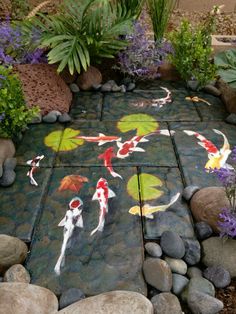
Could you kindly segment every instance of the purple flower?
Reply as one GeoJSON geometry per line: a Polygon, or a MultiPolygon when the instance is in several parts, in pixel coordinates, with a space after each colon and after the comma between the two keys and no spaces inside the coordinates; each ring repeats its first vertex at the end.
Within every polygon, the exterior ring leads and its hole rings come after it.
{"type": "Polygon", "coordinates": [[[232,150],[231,156],[231,160],[235,162],[236,162],[236,145],[232,150]]]}
{"type": "Polygon", "coordinates": [[[221,213],[219,215],[220,220],[218,223],[218,225],[220,229],[220,235],[221,237],[225,236],[234,237],[236,236],[236,213],[232,213],[228,208],[223,208],[221,213]]]}
{"type": "Polygon", "coordinates": [[[219,180],[222,184],[222,185],[226,187],[231,185],[236,184],[236,171],[233,169],[222,168],[218,169],[214,168],[216,169],[211,169],[211,172],[216,174],[219,180]]]}

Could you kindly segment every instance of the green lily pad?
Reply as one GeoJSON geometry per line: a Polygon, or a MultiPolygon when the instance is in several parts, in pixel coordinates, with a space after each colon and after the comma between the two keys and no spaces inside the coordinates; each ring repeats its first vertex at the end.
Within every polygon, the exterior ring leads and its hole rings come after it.
{"type": "Polygon", "coordinates": [[[139,136],[146,135],[152,132],[154,132],[159,128],[159,124],[152,116],[145,114],[133,114],[125,116],[118,122],[117,127],[123,134],[132,130],[136,130],[136,134],[139,136]]]}
{"type": "MultiPolygon", "coordinates": [[[[146,201],[156,199],[163,195],[164,192],[158,189],[157,188],[157,187],[161,187],[163,184],[161,180],[156,176],[150,174],[144,173],[143,173],[139,175],[139,179],[142,187],[143,187],[141,194],[142,201],[146,201]]],[[[139,194],[138,176],[137,175],[133,175],[129,180],[127,184],[127,190],[129,195],[134,199],[138,201],[140,197],[139,194]]]]}

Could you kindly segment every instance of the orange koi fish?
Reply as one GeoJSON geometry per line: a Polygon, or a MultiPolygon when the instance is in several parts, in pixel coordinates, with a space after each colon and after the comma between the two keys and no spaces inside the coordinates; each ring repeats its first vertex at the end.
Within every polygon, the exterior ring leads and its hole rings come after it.
{"type": "Polygon", "coordinates": [[[116,141],[121,141],[121,138],[116,136],[107,136],[102,133],[99,133],[99,136],[95,137],[91,136],[77,136],[74,138],[78,139],[82,139],[88,142],[98,142],[98,146],[104,145],[104,144],[116,141]]]}

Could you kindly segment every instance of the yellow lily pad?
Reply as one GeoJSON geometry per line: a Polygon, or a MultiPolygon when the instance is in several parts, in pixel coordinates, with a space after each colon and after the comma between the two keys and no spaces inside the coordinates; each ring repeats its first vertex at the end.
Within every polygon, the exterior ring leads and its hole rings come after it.
{"type": "Polygon", "coordinates": [[[136,135],[141,136],[146,135],[152,132],[155,132],[159,127],[159,123],[151,116],[147,114],[133,114],[125,116],[118,122],[117,127],[123,134],[132,130],[136,130],[136,135]]]}
{"type": "Polygon", "coordinates": [[[55,131],[51,132],[48,136],[45,137],[44,141],[45,145],[51,148],[55,151],[69,151],[77,148],[78,146],[83,145],[84,141],[83,139],[77,139],[76,136],[80,135],[80,130],[75,130],[70,128],[66,128],[64,131],[58,130],[60,131],[55,131]]]}
{"type": "Polygon", "coordinates": [[[163,195],[164,192],[158,189],[157,188],[157,187],[161,187],[163,184],[161,180],[156,176],[150,174],[144,173],[143,173],[139,175],[139,181],[141,185],[141,191],[139,191],[138,177],[137,175],[133,175],[129,180],[127,184],[127,190],[129,195],[134,199],[138,201],[139,201],[140,197],[139,192],[141,195],[142,201],[146,201],[156,199],[163,195]]]}

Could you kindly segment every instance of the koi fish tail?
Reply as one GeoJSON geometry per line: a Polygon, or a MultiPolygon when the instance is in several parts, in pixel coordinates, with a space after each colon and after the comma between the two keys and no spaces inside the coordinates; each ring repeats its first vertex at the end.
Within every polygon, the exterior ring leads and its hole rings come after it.
{"type": "Polygon", "coordinates": [[[56,264],[54,268],[55,273],[58,275],[60,275],[60,270],[62,265],[63,266],[65,262],[65,253],[67,246],[69,240],[73,232],[73,229],[72,231],[66,234],[64,234],[64,237],[61,249],[61,252],[56,264]]]}
{"type": "Polygon", "coordinates": [[[91,236],[97,232],[98,231],[102,232],[104,228],[105,220],[105,218],[103,218],[99,223],[97,227],[90,233],[90,237],[91,236]]]}
{"type": "Polygon", "coordinates": [[[168,129],[162,129],[161,131],[160,129],[158,133],[161,135],[170,136],[175,134],[175,131],[171,130],[170,132],[168,129]]]}
{"type": "Polygon", "coordinates": [[[120,177],[118,178],[122,179],[124,178],[113,170],[110,170],[110,174],[114,177],[120,177]]]}
{"type": "Polygon", "coordinates": [[[27,176],[29,176],[31,185],[39,186],[38,185],[38,184],[35,179],[34,179],[32,170],[31,170],[27,172],[27,176]]]}

